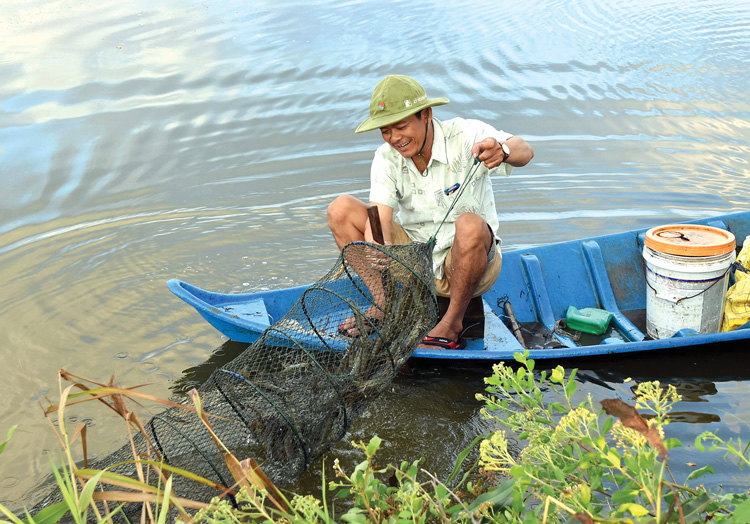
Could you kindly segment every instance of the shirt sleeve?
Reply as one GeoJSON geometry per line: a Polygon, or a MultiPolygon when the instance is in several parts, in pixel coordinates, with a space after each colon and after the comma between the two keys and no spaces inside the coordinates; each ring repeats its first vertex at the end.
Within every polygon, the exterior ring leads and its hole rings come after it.
{"type": "Polygon", "coordinates": [[[399,198],[396,181],[396,171],[397,167],[387,160],[379,149],[375,154],[371,167],[370,180],[371,178],[369,201],[384,204],[396,210],[398,209],[398,204],[399,198]]]}

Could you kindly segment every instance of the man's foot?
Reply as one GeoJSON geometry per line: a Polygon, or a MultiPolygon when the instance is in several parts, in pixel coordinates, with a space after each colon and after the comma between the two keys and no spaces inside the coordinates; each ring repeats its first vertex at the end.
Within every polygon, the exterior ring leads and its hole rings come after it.
{"type": "Polygon", "coordinates": [[[426,349],[434,349],[459,350],[464,349],[465,344],[461,342],[442,337],[437,337],[425,336],[419,348],[426,349]]]}
{"type": "MultiPolygon", "coordinates": [[[[377,308],[373,306],[365,313],[365,317],[363,323],[365,330],[365,335],[368,336],[374,332],[377,329],[382,318],[383,313],[377,308]]],[[[338,325],[338,333],[345,336],[353,338],[359,337],[361,335],[360,328],[357,324],[355,317],[352,316],[345,319],[342,323],[338,325]]]]}
{"type": "MultiPolygon", "coordinates": [[[[356,322],[354,317],[350,317],[338,326],[338,333],[351,338],[356,338],[361,335],[361,331],[356,322]]],[[[368,336],[377,328],[380,322],[379,319],[369,319],[365,318],[363,321],[365,335],[368,336]]]]}
{"type": "Polygon", "coordinates": [[[420,349],[463,349],[463,344],[459,343],[459,332],[454,329],[449,325],[441,321],[425,336],[422,342],[418,347],[420,349]]]}

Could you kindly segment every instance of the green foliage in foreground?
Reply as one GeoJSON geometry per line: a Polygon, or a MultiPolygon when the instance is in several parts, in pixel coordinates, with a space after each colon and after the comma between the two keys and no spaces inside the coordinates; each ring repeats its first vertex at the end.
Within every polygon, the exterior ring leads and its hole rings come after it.
{"type": "MultiPolygon", "coordinates": [[[[716,493],[692,482],[714,469],[710,466],[697,469],[678,483],[668,467],[669,450],[682,445],[678,440],[665,438],[665,428],[669,423],[669,414],[680,397],[672,385],[664,388],[657,382],[640,383],[635,392],[635,407],[617,399],[603,400],[601,406],[576,394],[575,370],[567,375],[560,365],[550,372],[535,372],[527,353],[516,357],[521,365],[515,369],[502,363],[494,366],[492,376],[486,378],[486,392],[477,396],[484,402],[483,415],[498,424],[497,432],[477,438],[470,448],[460,453],[454,472],[442,482],[420,467],[420,461],[393,466],[379,467],[374,460],[382,440],[376,436],[367,443],[352,443],[365,457],[350,473],[334,462],[335,478],[327,484],[323,477],[322,497],[270,493],[262,483],[244,483],[237,497],[241,509],[233,508],[227,500],[216,501],[187,520],[198,524],[226,524],[248,522],[332,523],[521,522],[527,523],[578,522],[617,522],[655,524],[674,522],[750,523],[750,499],[747,493],[716,493]],[[480,455],[473,467],[466,468],[464,463],[478,442],[480,455]],[[508,434],[523,444],[520,452],[510,452],[508,434]],[[336,516],[333,500],[342,511],[336,516]]],[[[741,468],[750,465],[749,446],[739,441],[725,441],[707,431],[695,437],[695,449],[719,451],[741,468]]],[[[57,474],[59,485],[70,492],[68,508],[79,523],[91,501],[90,493],[101,476],[93,472],[77,495],[75,483],[65,482],[70,472],[57,474]]],[[[161,504],[145,512],[148,522],[164,523],[171,501],[169,480],[157,497],[161,504]]],[[[61,518],[61,508],[26,519],[26,523],[52,524],[61,518]]],[[[22,523],[0,505],[0,511],[15,524],[22,523]]]]}

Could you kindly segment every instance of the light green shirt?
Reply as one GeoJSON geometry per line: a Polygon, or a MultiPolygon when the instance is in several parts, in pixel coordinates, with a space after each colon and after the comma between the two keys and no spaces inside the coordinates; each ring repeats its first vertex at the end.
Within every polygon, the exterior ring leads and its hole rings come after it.
{"type": "MultiPolygon", "coordinates": [[[[371,169],[370,202],[384,204],[394,209],[396,219],[413,241],[427,242],[434,234],[460,189],[447,195],[446,191],[457,183],[463,185],[474,161],[471,151],[473,145],[491,136],[502,143],[513,136],[480,121],[456,118],[442,122],[433,118],[434,136],[431,158],[424,174],[420,173],[411,159],[404,158],[386,142],[376,150],[371,169]]],[[[496,234],[499,226],[490,174],[501,174],[507,176],[512,172],[512,166],[504,163],[489,171],[482,162],[477,169],[445,222],[439,230],[433,255],[433,268],[436,279],[443,277],[443,263],[455,237],[455,222],[461,214],[471,212],[482,216],[496,234]]]]}

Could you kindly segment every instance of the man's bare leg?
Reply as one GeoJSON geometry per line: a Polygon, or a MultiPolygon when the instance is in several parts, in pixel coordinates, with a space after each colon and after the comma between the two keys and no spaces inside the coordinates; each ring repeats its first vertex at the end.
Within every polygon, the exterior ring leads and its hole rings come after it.
{"type": "MultiPolygon", "coordinates": [[[[329,205],[327,215],[328,225],[340,250],[350,242],[364,241],[368,220],[367,205],[350,195],[340,195],[329,205]]],[[[383,299],[384,290],[380,272],[374,269],[363,259],[354,259],[347,261],[363,280],[378,306],[382,308],[384,304],[380,303],[383,299]]],[[[350,318],[345,320],[341,327],[355,337],[359,333],[354,324],[354,319],[350,318]]],[[[371,307],[366,314],[372,318],[379,318],[380,313],[377,308],[371,307]]]]}
{"type": "MultiPolygon", "coordinates": [[[[456,233],[452,253],[452,263],[453,267],[450,294],[450,301],[447,311],[435,327],[429,332],[428,336],[445,338],[456,342],[463,329],[462,321],[469,303],[487,267],[487,258],[493,239],[487,224],[479,215],[468,213],[460,216],[456,223],[456,233]]],[[[420,347],[435,347],[430,345],[425,346],[420,347]]]]}
{"type": "Polygon", "coordinates": [[[367,212],[367,207],[364,203],[350,195],[341,195],[334,200],[329,206],[327,212],[327,218],[329,227],[339,248],[342,249],[346,244],[356,241],[364,241],[368,217],[367,212]]]}

